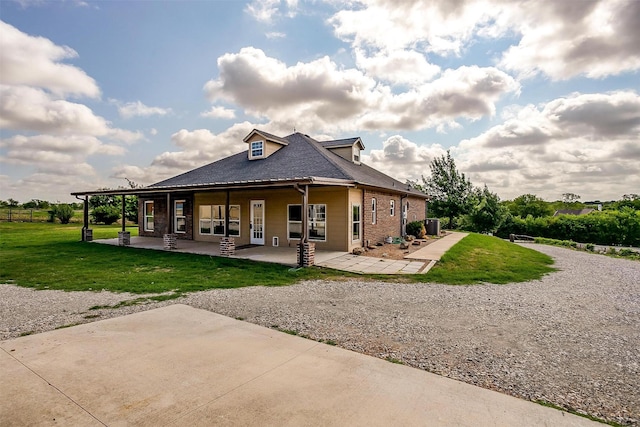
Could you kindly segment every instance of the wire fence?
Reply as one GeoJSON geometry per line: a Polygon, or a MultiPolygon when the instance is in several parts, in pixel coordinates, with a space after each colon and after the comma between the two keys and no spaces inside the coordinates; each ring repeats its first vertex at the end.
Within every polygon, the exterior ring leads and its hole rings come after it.
{"type": "MultiPolygon", "coordinates": [[[[53,217],[50,210],[34,209],[4,208],[0,209],[0,221],[5,222],[53,222],[53,217]]],[[[82,222],[82,211],[75,211],[73,216],[70,222],[82,222]]]]}

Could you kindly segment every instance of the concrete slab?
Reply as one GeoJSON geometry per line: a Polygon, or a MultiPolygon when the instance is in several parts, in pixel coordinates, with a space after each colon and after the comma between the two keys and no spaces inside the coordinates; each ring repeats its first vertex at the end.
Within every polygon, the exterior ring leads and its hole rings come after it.
{"type": "Polygon", "coordinates": [[[343,425],[518,426],[533,425],[594,426],[598,423],[519,399],[410,368],[182,305],[173,305],[155,310],[1,342],[0,350],[0,419],[3,425],[191,425],[196,426],[221,425],[308,425],[312,426],[343,425]]]}
{"type": "Polygon", "coordinates": [[[451,233],[430,244],[404,257],[405,259],[420,260],[439,260],[445,252],[461,240],[468,235],[468,233],[456,232],[449,232],[451,233]]]}

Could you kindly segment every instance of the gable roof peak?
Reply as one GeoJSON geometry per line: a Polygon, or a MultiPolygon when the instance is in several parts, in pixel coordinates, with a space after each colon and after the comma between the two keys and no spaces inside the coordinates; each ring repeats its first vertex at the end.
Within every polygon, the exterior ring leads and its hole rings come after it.
{"type": "Polygon", "coordinates": [[[288,141],[286,139],[254,128],[242,141],[247,142],[250,138],[257,134],[269,141],[277,143],[283,145],[288,145],[288,141]]]}

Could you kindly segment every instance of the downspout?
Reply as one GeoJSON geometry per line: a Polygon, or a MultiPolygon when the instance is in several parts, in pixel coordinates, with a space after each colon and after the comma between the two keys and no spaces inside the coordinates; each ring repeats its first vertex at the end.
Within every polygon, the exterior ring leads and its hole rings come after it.
{"type": "Polygon", "coordinates": [[[170,197],[170,193],[167,193],[167,224],[166,226],[167,230],[166,234],[171,234],[172,227],[171,222],[172,224],[171,217],[171,210],[170,197]]]}
{"type": "Polygon", "coordinates": [[[229,223],[230,203],[230,192],[227,188],[226,193],[226,202],[225,223],[225,237],[228,238],[229,236],[229,223]]]}

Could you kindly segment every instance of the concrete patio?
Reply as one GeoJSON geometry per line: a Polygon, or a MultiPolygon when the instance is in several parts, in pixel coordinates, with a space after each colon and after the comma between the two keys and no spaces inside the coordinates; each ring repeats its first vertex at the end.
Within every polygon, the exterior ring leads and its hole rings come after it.
{"type": "MultiPolygon", "coordinates": [[[[315,250],[315,265],[322,267],[364,274],[422,274],[427,273],[446,251],[465,237],[467,233],[453,232],[407,256],[403,260],[358,256],[343,251],[329,251],[315,250]]],[[[293,267],[297,266],[296,246],[289,247],[253,246],[245,248],[236,248],[236,252],[231,258],[242,259],[281,264],[293,267]]],[[[220,247],[218,243],[189,240],[178,240],[176,252],[215,256],[220,256],[220,247]]],[[[157,250],[164,250],[164,243],[162,238],[132,236],[130,247],[157,250]]],[[[102,239],[93,242],[118,246],[118,238],[112,239],[102,239]]]]}

